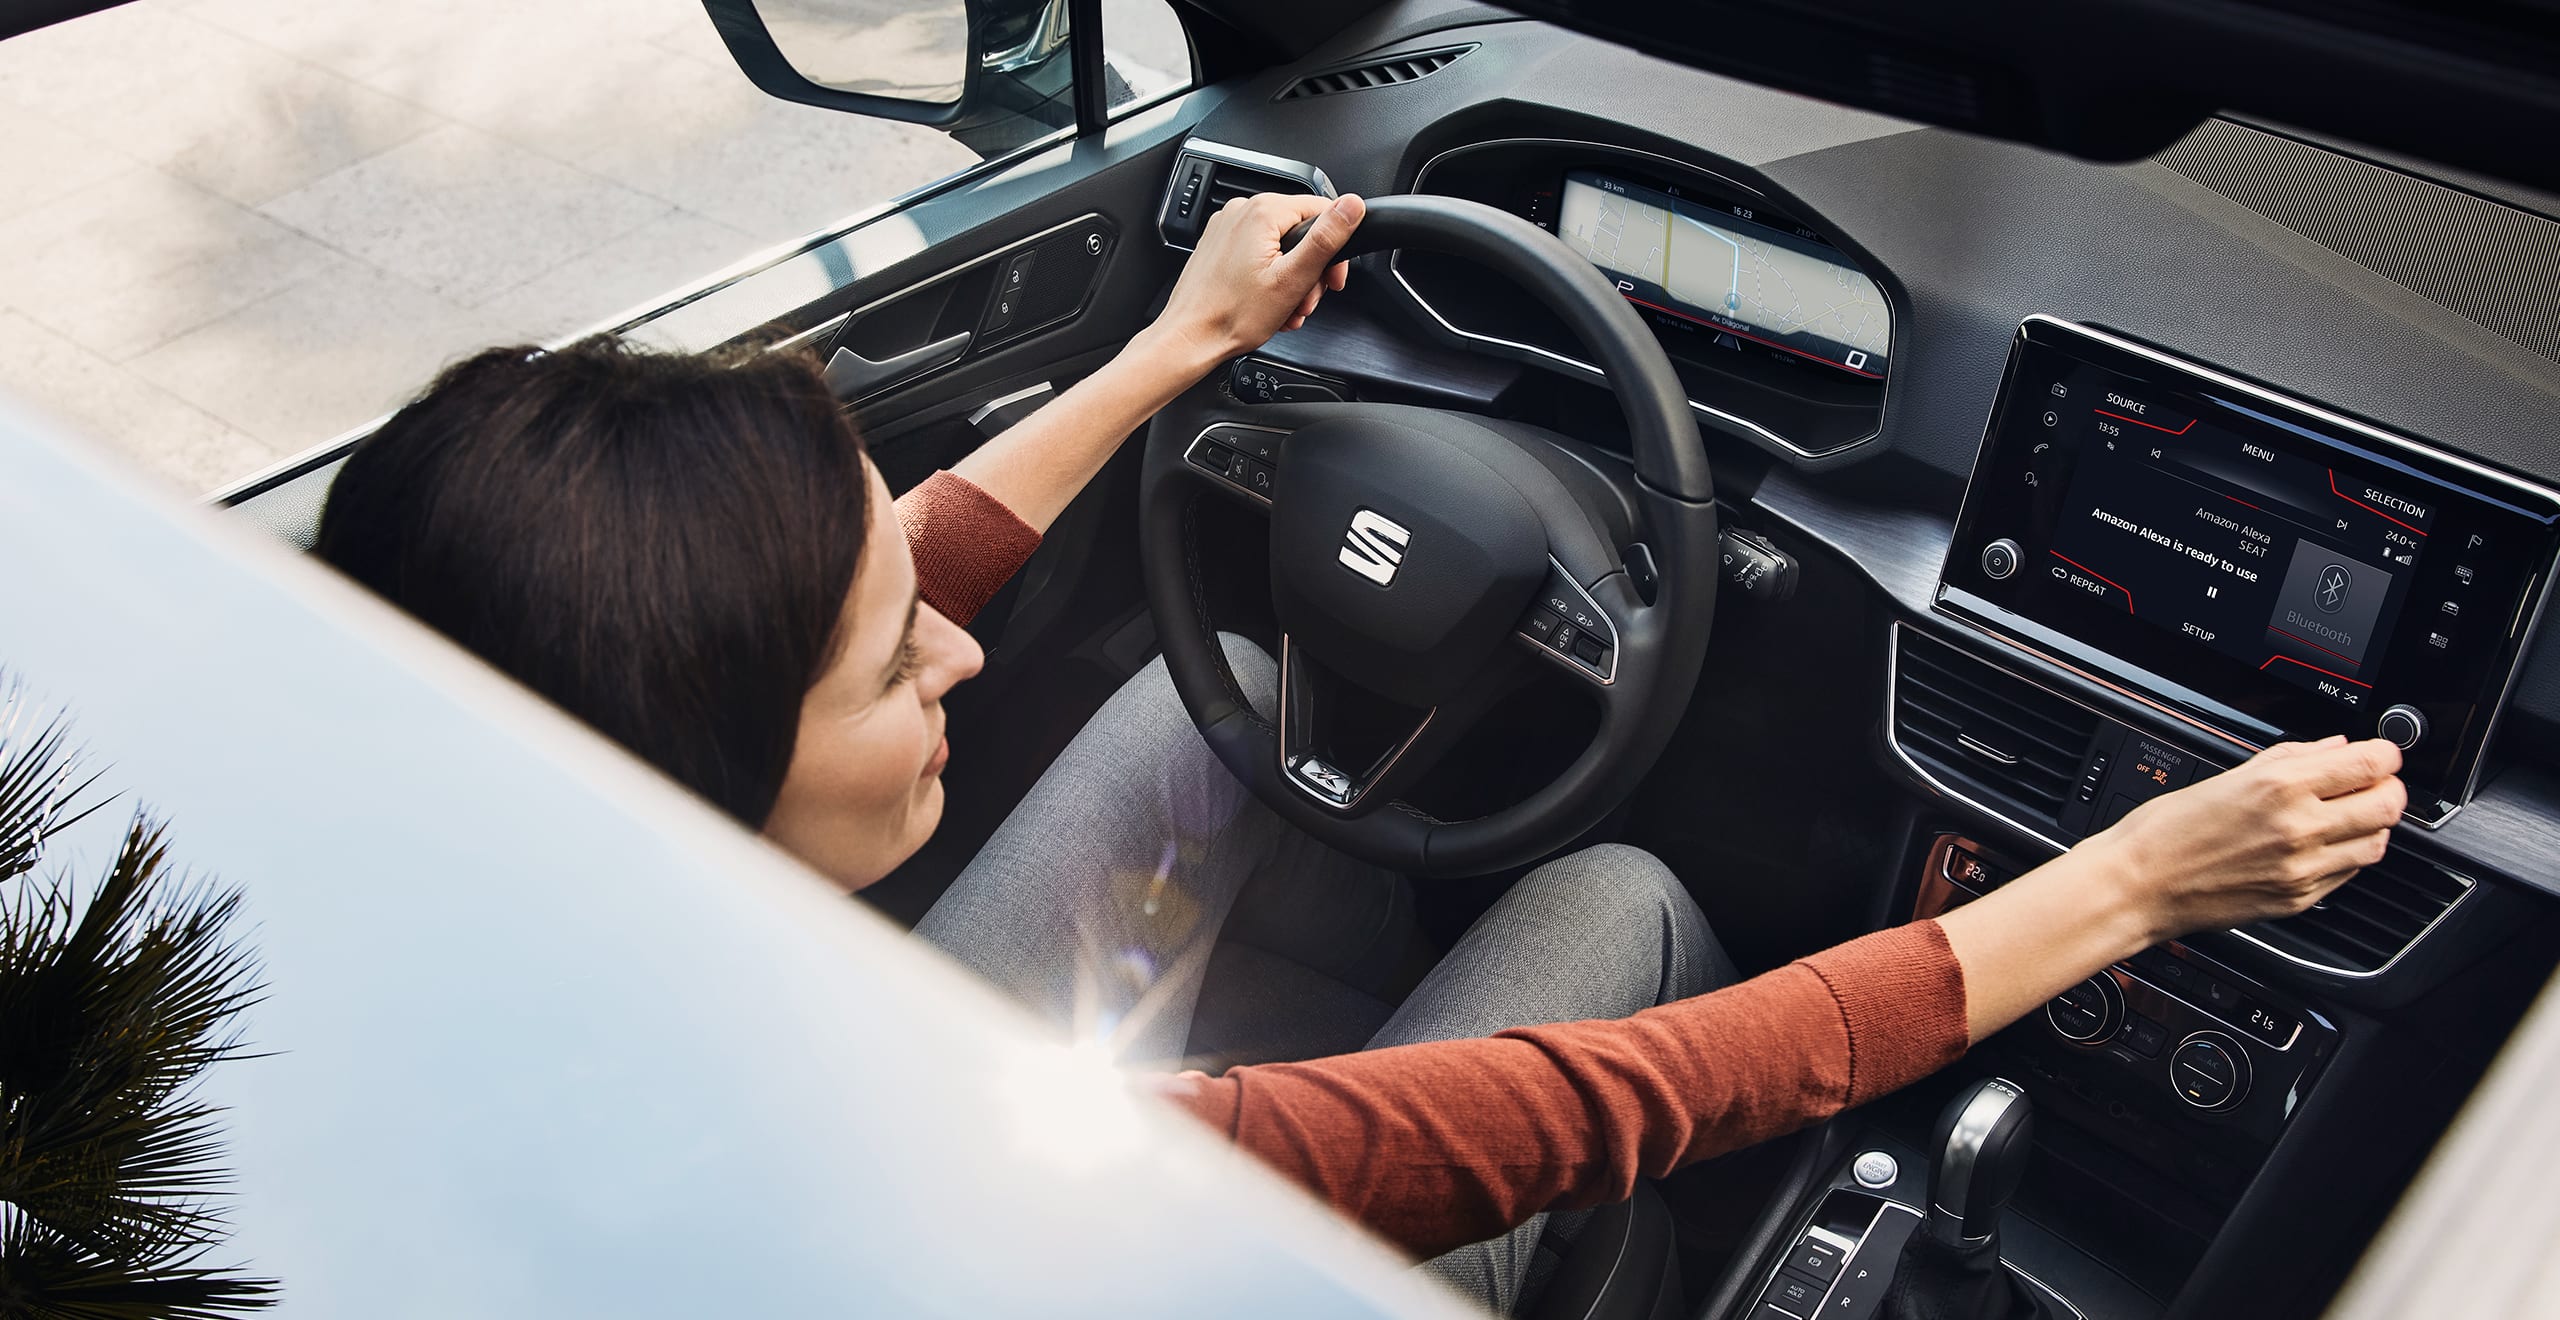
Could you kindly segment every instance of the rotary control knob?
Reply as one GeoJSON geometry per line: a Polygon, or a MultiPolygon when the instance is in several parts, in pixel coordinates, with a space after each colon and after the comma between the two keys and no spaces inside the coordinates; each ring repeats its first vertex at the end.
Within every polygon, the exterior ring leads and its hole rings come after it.
{"type": "Polygon", "coordinates": [[[2396,704],[2384,710],[2377,720],[2376,730],[2378,735],[2405,750],[2413,749],[2425,738],[2427,723],[2422,713],[2408,704],[2396,704]]]}
{"type": "Polygon", "coordinates": [[[2172,1088],[2183,1102],[2202,1111],[2226,1110],[2240,1103],[2246,1096],[2250,1080],[2250,1066],[2245,1048],[2235,1039],[2219,1031],[2198,1031],[2183,1039],[2169,1057],[2172,1088]]]}
{"type": "Polygon", "coordinates": [[[2124,1007],[2121,993],[2110,976],[2100,973],[2071,988],[2048,1003],[2045,1011],[2049,1024],[2067,1040],[2076,1044],[2093,1046],[2111,1039],[2124,1021],[2124,1007]]]}
{"type": "Polygon", "coordinates": [[[2017,542],[2005,537],[1992,541],[1983,547],[1980,556],[1981,567],[1986,576],[1994,580],[2004,580],[2012,576],[2021,564],[2022,553],[2017,542]]]}

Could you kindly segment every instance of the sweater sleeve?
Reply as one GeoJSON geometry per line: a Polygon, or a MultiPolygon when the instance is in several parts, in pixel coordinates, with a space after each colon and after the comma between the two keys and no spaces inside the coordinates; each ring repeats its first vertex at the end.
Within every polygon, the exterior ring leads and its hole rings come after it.
{"type": "Polygon", "coordinates": [[[913,556],[921,599],[952,620],[965,625],[1021,567],[1041,542],[1041,535],[1000,502],[973,483],[948,471],[940,471],[896,500],[896,510],[913,556]]]}
{"type": "Polygon", "coordinates": [[[1189,1072],[1159,1083],[1161,1093],[1342,1212],[1421,1258],[1491,1237],[1541,1212],[1606,1204],[1630,1196],[1636,1181],[1794,1130],[1912,1082],[1961,1056],[1969,1042],[1962,970],[1934,920],[1867,936],[1722,990],[1624,1017],[1511,1030],[1489,1038],[1416,1044],[1308,1062],[1236,1068],[1217,1078],[1189,1072]]]}

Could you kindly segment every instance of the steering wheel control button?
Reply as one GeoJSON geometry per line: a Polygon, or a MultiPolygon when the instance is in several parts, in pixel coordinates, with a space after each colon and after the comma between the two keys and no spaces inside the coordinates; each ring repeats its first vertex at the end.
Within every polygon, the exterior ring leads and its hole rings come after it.
{"type": "Polygon", "coordinates": [[[2378,735],[2405,750],[2414,749],[2425,737],[2428,726],[2423,714],[2408,704],[2396,704],[2384,710],[2377,720],[2376,731],[2378,735]]]}
{"type": "Polygon", "coordinates": [[[1898,1162],[1889,1153],[1879,1150],[1870,1150],[1861,1153],[1853,1162],[1852,1175],[1860,1186],[1873,1190],[1878,1190],[1892,1186],[1899,1178],[1898,1162]]]}
{"type": "Polygon", "coordinates": [[[1264,427],[1231,426],[1212,427],[1208,434],[1209,438],[1239,453],[1268,462],[1277,459],[1284,434],[1264,427]]]}
{"type": "Polygon", "coordinates": [[[1184,455],[1191,466],[1222,480],[1226,485],[1267,505],[1271,503],[1276,483],[1276,462],[1285,432],[1267,428],[1224,424],[1208,427],[1192,443],[1184,455]]]}
{"type": "Polygon", "coordinates": [[[2235,1039],[2215,1031],[2199,1031],[2185,1038],[2169,1057],[2172,1086],[2182,1101],[2200,1110],[2215,1111],[2231,1108],[2245,1097],[2250,1073],[2245,1050],[2235,1039]]]}
{"type": "Polygon", "coordinates": [[[2124,1016],[2122,997],[2111,977],[2102,972],[2067,990],[2047,1004],[2046,1013],[2049,1022],[2060,1035],[2075,1044],[2096,1045],[2105,1042],[2115,1033],[2124,1016]]]}
{"type": "Polygon", "coordinates": [[[1994,580],[2005,580],[2014,575],[2022,561],[2021,549],[2016,541],[2005,537],[1992,541],[1981,550],[1980,561],[1982,569],[1986,576],[1994,580]]]}
{"type": "Polygon", "coordinates": [[[1607,685],[1615,676],[1615,627],[1589,596],[1551,560],[1548,575],[1518,630],[1547,653],[1590,678],[1607,685]]]}

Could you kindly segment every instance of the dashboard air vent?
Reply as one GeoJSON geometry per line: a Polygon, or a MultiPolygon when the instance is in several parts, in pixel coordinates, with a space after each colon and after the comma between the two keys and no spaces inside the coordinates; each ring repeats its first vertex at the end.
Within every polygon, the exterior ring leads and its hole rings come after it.
{"type": "Polygon", "coordinates": [[[1233,199],[1265,192],[1333,197],[1336,192],[1321,169],[1306,163],[1196,138],[1187,140],[1175,163],[1159,219],[1160,235],[1168,246],[1190,251],[1196,244],[1210,216],[1233,199]]]}
{"type": "Polygon", "coordinates": [[[1396,55],[1306,75],[1287,85],[1273,99],[1277,101],[1289,101],[1413,82],[1437,72],[1477,48],[1472,44],[1396,55]]]}
{"type": "Polygon", "coordinates": [[[2397,958],[2468,890],[2471,882],[2419,859],[2395,853],[2365,870],[2314,908],[2299,915],[2250,927],[2245,933],[2266,946],[2304,962],[2353,975],[2373,974],[2397,958]]]}
{"type": "Polygon", "coordinates": [[[1892,735],[1902,750],[1928,768],[1992,790],[2031,813],[2032,820],[2058,830],[2059,819],[2102,722],[2097,712],[1937,641],[1903,629],[1897,650],[1892,735]]]}
{"type": "Polygon", "coordinates": [[[1234,199],[1263,193],[1302,194],[1312,191],[1305,181],[1280,174],[1230,164],[1221,164],[1209,175],[1205,190],[1207,203],[1204,210],[1211,214],[1234,199]]]}

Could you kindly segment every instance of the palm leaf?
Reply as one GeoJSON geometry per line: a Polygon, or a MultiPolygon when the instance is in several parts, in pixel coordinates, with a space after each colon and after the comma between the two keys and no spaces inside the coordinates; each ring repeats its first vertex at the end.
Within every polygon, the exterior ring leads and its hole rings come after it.
{"type": "Polygon", "coordinates": [[[46,840],[104,805],[105,798],[79,805],[97,779],[94,774],[75,783],[81,758],[69,744],[67,722],[57,714],[40,713],[20,682],[0,673],[0,881],[10,880],[32,869],[40,861],[46,840]]]}
{"type": "MultiPolygon", "coordinates": [[[[238,910],[238,894],[188,880],[170,868],[163,829],[146,814],[135,814],[112,866],[82,904],[68,876],[26,880],[0,893],[0,1317],[211,1319],[270,1304],[274,1285],[197,1264],[227,1232],[218,1208],[228,1188],[216,1109],[192,1098],[205,1069],[241,1054],[235,1019],[258,995],[254,957],[225,933],[238,910]]],[[[99,805],[81,805],[96,777],[82,778],[62,720],[36,717],[17,687],[0,678],[0,881],[28,877],[52,836],[99,805]]]]}
{"type": "Polygon", "coordinates": [[[193,1260],[141,1269],[117,1259],[84,1250],[27,1217],[0,1214],[0,1316],[28,1320],[234,1320],[240,1313],[273,1305],[275,1284],[229,1271],[202,1268],[193,1260]]]}

